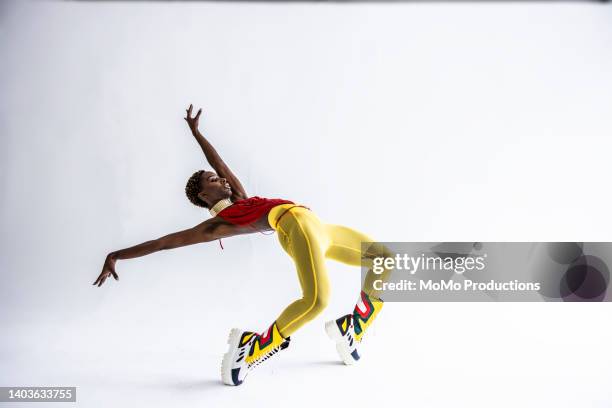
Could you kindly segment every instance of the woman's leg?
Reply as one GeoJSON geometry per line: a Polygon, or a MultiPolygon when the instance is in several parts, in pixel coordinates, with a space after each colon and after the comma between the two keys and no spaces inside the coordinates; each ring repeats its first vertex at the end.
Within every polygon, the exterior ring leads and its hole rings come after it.
{"type": "Polygon", "coordinates": [[[386,269],[380,274],[374,273],[373,264],[374,258],[381,257],[392,257],[393,255],[389,249],[364,233],[342,225],[326,224],[325,227],[330,238],[330,244],[326,253],[326,257],[351,266],[361,266],[369,268],[362,284],[362,290],[369,296],[380,298],[381,292],[376,290],[374,283],[377,280],[387,281],[392,270],[386,269]],[[362,254],[362,242],[370,243],[365,250],[362,254]]]}
{"type": "Polygon", "coordinates": [[[297,209],[285,214],[278,226],[278,238],[283,248],[294,260],[303,294],[302,298],[290,304],[271,325],[261,334],[237,329],[233,329],[228,340],[230,346],[228,351],[224,356],[222,364],[222,377],[225,384],[240,385],[249,371],[289,345],[290,335],[321,312],[327,304],[329,295],[329,285],[325,263],[325,251],[329,242],[324,226],[314,214],[309,213],[305,210],[297,209]]]}
{"type": "Polygon", "coordinates": [[[378,291],[374,289],[374,281],[379,280],[386,281],[392,270],[386,269],[380,274],[374,273],[373,264],[375,258],[390,256],[392,252],[383,245],[376,242],[369,236],[353,229],[341,225],[325,224],[327,232],[330,239],[330,244],[326,252],[326,257],[353,266],[364,266],[368,268],[357,302],[352,313],[326,323],[326,330],[329,336],[336,341],[338,351],[343,361],[347,364],[352,364],[360,358],[356,348],[357,344],[361,341],[365,332],[375,319],[384,304],[378,291]],[[365,248],[361,248],[364,242],[372,243],[365,248]]]}
{"type": "Polygon", "coordinates": [[[294,261],[302,291],[302,298],[291,303],[280,315],[276,321],[281,335],[286,338],[320,313],[327,305],[329,297],[330,288],[325,261],[325,251],[329,242],[324,225],[318,219],[314,214],[298,214],[288,213],[283,220],[284,224],[278,233],[284,235],[280,238],[287,251],[294,261]]]}

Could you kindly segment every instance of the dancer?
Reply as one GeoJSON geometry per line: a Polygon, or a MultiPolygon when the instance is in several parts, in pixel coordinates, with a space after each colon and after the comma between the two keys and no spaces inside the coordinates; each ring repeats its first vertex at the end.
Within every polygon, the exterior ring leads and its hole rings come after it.
{"type": "Polygon", "coordinates": [[[155,252],[247,233],[276,231],[281,247],[294,261],[302,291],[302,297],[287,306],[263,333],[232,329],[228,338],[229,349],[222,359],[222,381],[229,385],[240,385],[251,370],[289,345],[291,335],[314,318],[326,307],[329,297],[329,284],[325,260],[330,259],[354,266],[369,266],[357,303],[352,312],[325,324],[325,329],[329,337],[334,340],[340,357],[345,364],[353,364],[360,358],[357,346],[383,306],[383,301],[372,285],[374,279],[387,279],[391,270],[386,270],[380,275],[373,274],[372,265],[374,257],[393,256],[389,250],[366,235],[345,226],[324,223],[307,207],[289,200],[275,198],[249,197],[242,184],[205,137],[199,131],[200,110],[192,117],[193,106],[189,105],[185,119],[193,135],[203,151],[208,162],[214,171],[198,170],[190,177],[185,188],[187,197],[194,205],[208,209],[212,217],[199,225],[127,248],[112,252],[107,257],[101,273],[93,284],[99,287],[111,276],[118,281],[115,265],[117,260],[139,257],[155,252]],[[363,254],[361,246],[362,242],[372,243],[363,254]]]}

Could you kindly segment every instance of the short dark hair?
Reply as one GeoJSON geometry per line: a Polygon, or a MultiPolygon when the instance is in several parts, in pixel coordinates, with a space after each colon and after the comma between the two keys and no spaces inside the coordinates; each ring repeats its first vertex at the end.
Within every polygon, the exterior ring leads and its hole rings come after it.
{"type": "Polygon", "coordinates": [[[197,196],[201,191],[200,179],[205,170],[198,170],[189,178],[186,185],[185,190],[187,197],[191,203],[199,207],[208,208],[208,205],[202,200],[197,196]]]}

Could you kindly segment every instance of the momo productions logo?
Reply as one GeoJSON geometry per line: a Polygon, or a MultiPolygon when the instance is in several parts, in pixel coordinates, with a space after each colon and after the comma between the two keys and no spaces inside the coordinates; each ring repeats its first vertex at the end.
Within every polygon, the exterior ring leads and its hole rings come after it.
{"type": "Polygon", "coordinates": [[[451,242],[429,243],[399,242],[367,242],[362,244],[362,266],[361,281],[363,289],[387,301],[557,301],[561,302],[608,301],[612,298],[609,289],[610,274],[608,266],[612,261],[612,243],[586,243],[564,242],[551,243],[527,242],[451,242]]]}

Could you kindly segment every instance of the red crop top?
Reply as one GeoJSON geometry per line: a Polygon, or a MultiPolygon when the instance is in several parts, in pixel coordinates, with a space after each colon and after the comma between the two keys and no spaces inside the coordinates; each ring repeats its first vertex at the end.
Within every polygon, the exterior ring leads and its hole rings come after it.
{"type": "Polygon", "coordinates": [[[221,211],[216,215],[233,224],[243,226],[251,224],[257,221],[262,216],[268,213],[271,208],[281,204],[295,204],[294,202],[287,200],[275,198],[271,199],[255,196],[236,201],[230,206],[221,211]]]}

